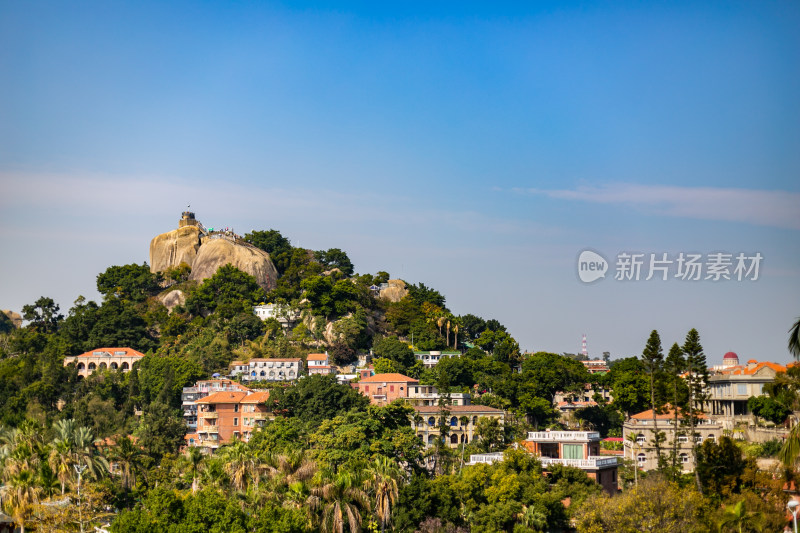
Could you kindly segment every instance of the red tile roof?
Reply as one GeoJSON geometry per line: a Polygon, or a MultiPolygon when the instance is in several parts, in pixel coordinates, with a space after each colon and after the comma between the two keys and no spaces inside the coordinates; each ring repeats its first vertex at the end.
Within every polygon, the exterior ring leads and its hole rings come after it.
{"type": "Polygon", "coordinates": [[[323,361],[328,359],[328,356],[325,354],[309,354],[307,357],[307,361],[323,361]]]}
{"type": "Polygon", "coordinates": [[[735,375],[753,375],[763,368],[768,367],[777,373],[780,372],[786,372],[786,368],[785,366],[770,362],[756,362],[752,369],[748,367],[754,363],[748,362],[748,365],[742,365],[726,367],[716,371],[722,374],[735,375]]]}
{"type": "Polygon", "coordinates": [[[413,378],[397,373],[386,373],[382,374],[378,374],[365,378],[361,379],[360,383],[374,383],[391,382],[395,383],[399,382],[410,383],[418,383],[419,381],[413,378]]]}
{"type": "MultiPolygon", "coordinates": [[[[662,413],[656,413],[656,420],[670,420],[675,418],[675,411],[669,406],[664,409],[662,413]]],[[[651,409],[632,415],[630,419],[641,420],[653,420],[653,410],[651,409]]],[[[695,416],[702,419],[709,418],[703,413],[699,413],[695,411],[695,416]]],[[[684,412],[679,409],[678,416],[679,419],[684,418],[688,412],[684,412]]]]}
{"type": "Polygon", "coordinates": [[[233,404],[240,403],[243,398],[247,396],[247,392],[235,391],[220,391],[195,401],[196,404],[233,404]]]}
{"type": "Polygon", "coordinates": [[[125,352],[124,354],[116,355],[116,356],[139,357],[144,357],[145,355],[133,349],[125,347],[119,347],[113,348],[105,347],[103,348],[97,348],[77,356],[75,357],[97,357],[100,355],[95,355],[95,352],[104,352],[112,356],[115,356],[115,352],[125,352]]]}
{"type": "MultiPolygon", "coordinates": [[[[452,414],[461,413],[482,414],[504,414],[503,410],[481,405],[467,405],[463,406],[446,406],[444,409],[452,414]]],[[[440,412],[440,406],[414,406],[414,410],[420,413],[430,414],[440,412]]]]}
{"type": "Polygon", "coordinates": [[[241,400],[241,403],[253,403],[253,404],[265,402],[269,399],[270,393],[269,391],[258,391],[250,394],[241,400]]]}

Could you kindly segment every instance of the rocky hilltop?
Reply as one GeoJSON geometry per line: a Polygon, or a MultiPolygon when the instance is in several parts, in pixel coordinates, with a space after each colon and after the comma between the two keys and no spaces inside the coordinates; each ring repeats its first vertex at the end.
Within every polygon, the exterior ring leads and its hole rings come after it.
{"type": "Polygon", "coordinates": [[[161,272],[185,263],[191,267],[190,279],[201,282],[215,274],[218,268],[229,263],[254,277],[259,285],[267,291],[275,288],[278,275],[275,267],[267,253],[244,242],[241,238],[229,231],[215,231],[206,229],[200,222],[196,220],[193,213],[187,211],[183,213],[177,229],[164,233],[153,238],[150,244],[150,267],[152,272],[161,272]]]}

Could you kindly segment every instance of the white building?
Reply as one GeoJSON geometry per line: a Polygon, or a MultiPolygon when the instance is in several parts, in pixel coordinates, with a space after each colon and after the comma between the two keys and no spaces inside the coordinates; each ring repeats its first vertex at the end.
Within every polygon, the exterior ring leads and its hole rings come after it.
{"type": "Polygon", "coordinates": [[[422,362],[425,368],[431,368],[437,364],[442,358],[447,358],[458,357],[462,354],[458,351],[452,352],[431,351],[427,352],[415,352],[414,354],[416,359],[422,362]]]}
{"type": "Polygon", "coordinates": [[[241,376],[242,382],[253,381],[287,381],[296,379],[300,376],[302,368],[302,359],[298,358],[255,358],[246,363],[241,361],[233,361],[230,365],[230,376],[233,377],[241,376]]]}
{"type": "Polygon", "coordinates": [[[329,357],[327,353],[321,354],[323,353],[309,354],[307,358],[308,375],[318,374],[327,375],[333,373],[333,370],[330,364],[329,357]]]}
{"type": "Polygon", "coordinates": [[[273,303],[269,303],[256,306],[254,306],[254,312],[259,319],[263,321],[273,318],[277,320],[284,328],[292,327],[299,320],[300,316],[299,311],[283,306],[277,305],[273,303]]]}

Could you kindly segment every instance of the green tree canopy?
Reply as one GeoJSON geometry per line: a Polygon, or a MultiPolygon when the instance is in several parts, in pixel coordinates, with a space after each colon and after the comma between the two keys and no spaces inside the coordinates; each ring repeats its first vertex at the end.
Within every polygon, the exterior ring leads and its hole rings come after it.
{"type": "Polygon", "coordinates": [[[112,266],[97,276],[97,290],[107,298],[116,297],[137,302],[143,301],[149,296],[156,294],[160,289],[161,276],[155,273],[151,273],[147,263],[140,265],[132,264],[121,266],[112,266]]]}

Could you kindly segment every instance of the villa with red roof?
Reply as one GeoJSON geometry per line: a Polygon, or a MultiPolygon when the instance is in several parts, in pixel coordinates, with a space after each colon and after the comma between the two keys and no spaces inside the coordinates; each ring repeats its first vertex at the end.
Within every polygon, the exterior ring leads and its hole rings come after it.
{"type": "Polygon", "coordinates": [[[188,446],[195,446],[213,450],[238,438],[247,441],[255,428],[263,426],[270,415],[266,403],[269,398],[269,391],[235,390],[228,390],[214,393],[197,400],[197,432],[186,436],[188,446]]]}
{"type": "Polygon", "coordinates": [[[354,385],[358,389],[360,393],[369,398],[371,403],[378,405],[385,405],[399,398],[405,399],[409,397],[409,387],[420,384],[418,380],[398,373],[384,373],[364,378],[354,385]]]}
{"type": "Polygon", "coordinates": [[[638,467],[644,470],[649,470],[657,468],[657,459],[654,444],[654,438],[657,432],[662,432],[667,440],[661,445],[662,454],[667,455],[672,449],[674,443],[678,453],[677,459],[680,467],[686,472],[691,472],[694,468],[692,452],[692,441],[699,444],[708,439],[714,441],[722,435],[723,429],[722,424],[714,418],[702,413],[696,413],[697,419],[694,438],[692,439],[687,417],[679,409],[677,431],[674,423],[675,413],[671,406],[667,406],[661,412],[657,412],[655,425],[653,425],[653,410],[647,410],[633,415],[623,423],[623,435],[627,436],[632,434],[636,435],[636,440],[632,442],[626,438],[624,444],[626,458],[635,459],[638,467]]]}
{"type": "Polygon", "coordinates": [[[333,373],[333,370],[330,364],[329,357],[327,353],[308,354],[307,359],[308,375],[316,374],[327,375],[333,373]]]}
{"type": "Polygon", "coordinates": [[[97,371],[106,369],[113,370],[129,371],[133,365],[144,357],[142,353],[127,347],[119,348],[100,348],[72,357],[66,357],[63,363],[65,367],[73,363],[76,365],[79,376],[85,378],[97,371]]]}
{"type": "Polygon", "coordinates": [[[787,371],[785,366],[770,362],[760,362],[755,359],[749,359],[745,365],[740,365],[737,353],[729,352],[723,356],[723,365],[710,368],[709,383],[709,407],[708,412],[714,417],[724,421],[724,429],[732,429],[737,421],[752,421],[752,415],[747,406],[748,399],[753,396],[764,396],[763,385],[773,382],[777,373],[787,371]]]}

